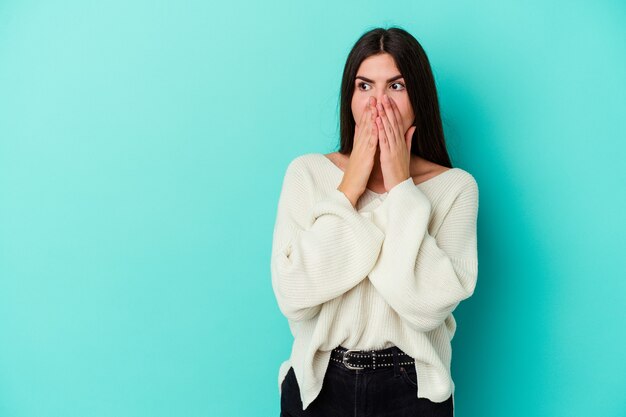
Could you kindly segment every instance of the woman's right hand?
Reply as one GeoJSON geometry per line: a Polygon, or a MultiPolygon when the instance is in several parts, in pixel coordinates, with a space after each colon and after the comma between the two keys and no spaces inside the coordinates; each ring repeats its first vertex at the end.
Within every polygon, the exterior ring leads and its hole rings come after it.
{"type": "Polygon", "coordinates": [[[342,181],[337,189],[343,192],[351,202],[353,206],[356,206],[358,199],[365,191],[372,170],[374,165],[374,158],[378,144],[378,130],[375,121],[377,115],[376,104],[376,98],[370,97],[359,122],[355,127],[355,132],[352,149],[342,181]]]}

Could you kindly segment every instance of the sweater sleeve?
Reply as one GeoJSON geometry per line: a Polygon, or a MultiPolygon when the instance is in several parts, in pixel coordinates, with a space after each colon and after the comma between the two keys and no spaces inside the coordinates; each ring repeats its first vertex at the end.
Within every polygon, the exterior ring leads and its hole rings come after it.
{"type": "Polygon", "coordinates": [[[286,171],[279,199],[273,237],[271,264],[272,286],[281,312],[288,318],[295,321],[311,319],[318,314],[323,303],[339,296],[352,288],[365,278],[377,260],[384,237],[383,232],[369,219],[359,214],[345,194],[334,188],[320,200],[314,202],[314,181],[299,160],[295,159],[289,165],[286,171]]]}
{"type": "Polygon", "coordinates": [[[436,238],[429,234],[428,225],[431,212],[431,203],[410,177],[390,190],[387,197],[379,207],[384,224],[385,238],[378,261],[369,274],[370,281],[387,302],[410,327],[421,332],[427,332],[439,327],[461,301],[471,296],[476,286],[478,269],[477,244],[478,185],[472,176],[461,189],[445,214],[436,238]]]}

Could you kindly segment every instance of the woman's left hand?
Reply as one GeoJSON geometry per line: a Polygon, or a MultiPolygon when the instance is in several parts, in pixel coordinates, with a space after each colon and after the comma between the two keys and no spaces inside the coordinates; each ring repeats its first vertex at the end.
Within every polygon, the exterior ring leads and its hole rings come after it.
{"type": "Polygon", "coordinates": [[[411,126],[404,134],[401,131],[403,125],[400,112],[395,102],[388,96],[384,94],[382,102],[377,104],[378,116],[375,120],[379,130],[380,162],[384,180],[384,186],[387,191],[391,190],[397,184],[404,181],[410,177],[410,154],[412,135],[416,128],[415,126],[411,126]]]}

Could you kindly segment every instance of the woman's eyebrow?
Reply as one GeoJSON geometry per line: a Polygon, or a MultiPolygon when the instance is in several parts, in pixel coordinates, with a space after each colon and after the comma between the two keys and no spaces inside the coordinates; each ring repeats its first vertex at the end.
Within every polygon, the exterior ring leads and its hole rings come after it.
{"type": "MultiPolygon", "coordinates": [[[[363,76],[358,75],[354,78],[359,78],[365,81],[370,83],[374,83],[374,81],[363,76]]],[[[387,80],[387,84],[388,83],[404,77],[401,75],[397,75],[387,80]]]]}

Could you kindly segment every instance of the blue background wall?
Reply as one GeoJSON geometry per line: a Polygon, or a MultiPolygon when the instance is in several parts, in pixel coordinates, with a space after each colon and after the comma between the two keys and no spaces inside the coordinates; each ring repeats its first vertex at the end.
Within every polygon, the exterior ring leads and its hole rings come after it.
{"type": "Polygon", "coordinates": [[[339,83],[346,56],[356,39],[371,27],[399,25],[417,37],[429,55],[438,85],[449,150],[454,164],[471,172],[480,185],[479,240],[479,279],[476,293],[455,311],[459,327],[453,342],[456,416],[625,416],[626,376],[624,317],[626,303],[624,202],[626,130],[626,7],[622,1],[414,2],[289,2],[0,1],[0,416],[278,416],[277,366],[289,355],[292,338],[271,290],[269,258],[276,205],[286,164],[298,154],[336,151],[339,83]]]}

